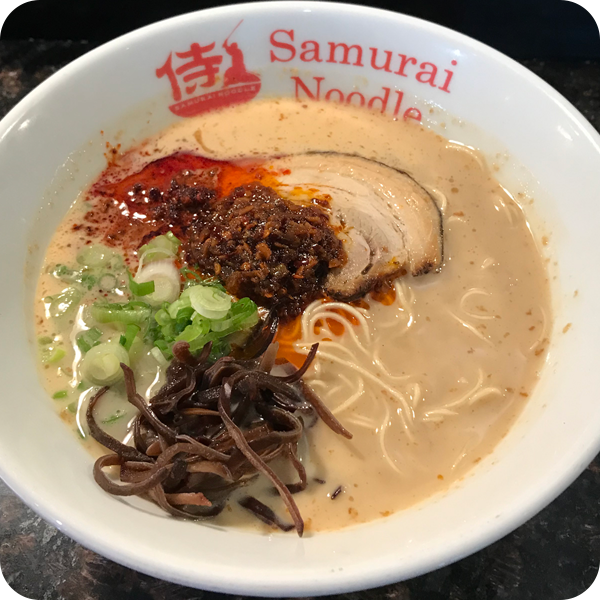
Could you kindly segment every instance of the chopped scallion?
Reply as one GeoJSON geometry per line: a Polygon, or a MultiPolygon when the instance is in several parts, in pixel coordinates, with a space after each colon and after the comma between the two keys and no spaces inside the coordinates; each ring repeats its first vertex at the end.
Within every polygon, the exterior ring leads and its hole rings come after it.
{"type": "Polygon", "coordinates": [[[66,351],[60,347],[56,347],[43,351],[41,359],[43,363],[48,364],[54,364],[58,362],[63,359],[66,355],[66,351]]]}
{"type": "Polygon", "coordinates": [[[116,412],[101,421],[104,424],[112,424],[126,415],[126,411],[117,408],[116,412]]]}
{"type": "Polygon", "coordinates": [[[137,325],[132,323],[128,323],[126,327],[125,335],[121,335],[119,342],[128,352],[130,350],[135,338],[139,332],[141,328],[137,325]]]}
{"type": "Polygon", "coordinates": [[[129,356],[124,347],[117,343],[111,342],[105,342],[92,348],[86,353],[81,364],[81,369],[83,374],[86,379],[97,385],[111,385],[120,381],[123,377],[123,373],[120,364],[123,363],[129,366],[129,356]]]}
{"type": "Polygon", "coordinates": [[[213,286],[206,286],[201,284],[188,288],[181,294],[182,298],[187,297],[191,305],[197,313],[209,319],[220,319],[226,316],[230,309],[232,304],[232,298],[228,294],[213,286]]]}
{"type": "Polygon", "coordinates": [[[166,234],[158,236],[152,239],[149,243],[144,245],[139,248],[138,253],[142,265],[151,262],[164,259],[175,258],[181,243],[178,239],[171,231],[166,234]]]}
{"type": "MultiPolygon", "coordinates": [[[[153,287],[152,291],[146,296],[145,300],[153,306],[161,306],[165,302],[170,303],[174,301],[179,297],[181,290],[181,276],[179,271],[175,266],[172,260],[161,260],[149,264],[139,269],[133,281],[141,287],[145,282],[152,283],[153,287]]],[[[135,294],[134,288],[130,278],[130,287],[135,294]]]]}
{"type": "Polygon", "coordinates": [[[83,294],[80,290],[73,287],[67,288],[57,295],[44,298],[44,301],[48,303],[48,311],[51,317],[55,318],[59,318],[73,312],[83,297],[83,294]]]}
{"type": "Polygon", "coordinates": [[[101,290],[108,291],[113,291],[117,286],[117,278],[114,274],[110,273],[104,273],[98,280],[98,285],[101,290]]]}
{"type": "Polygon", "coordinates": [[[156,340],[155,342],[155,346],[160,350],[165,358],[165,359],[170,360],[173,358],[173,355],[170,348],[169,344],[164,340],[156,340]]]}
{"type": "Polygon", "coordinates": [[[102,267],[108,265],[115,254],[114,251],[101,244],[88,246],[82,249],[77,256],[77,262],[82,265],[93,268],[102,267]]]}
{"type": "Polygon", "coordinates": [[[91,315],[98,323],[109,323],[113,322],[142,324],[149,319],[151,313],[151,309],[149,305],[145,303],[137,301],[133,301],[126,304],[97,302],[91,306],[91,315]]]}
{"type": "Polygon", "coordinates": [[[61,390],[56,392],[52,395],[53,400],[54,399],[62,399],[67,397],[68,393],[68,391],[66,390],[61,390]]]}
{"type": "Polygon", "coordinates": [[[84,353],[88,352],[91,348],[100,343],[99,340],[102,335],[102,331],[95,327],[88,330],[82,332],[77,335],[76,342],[81,351],[84,353]]]}
{"type": "Polygon", "coordinates": [[[212,342],[214,351],[210,354],[214,360],[229,351],[229,336],[239,331],[247,331],[259,321],[257,305],[247,297],[236,302],[217,285],[206,285],[202,282],[185,289],[177,300],[160,308],[156,313],[146,333],[147,340],[160,350],[168,360],[172,357],[170,349],[175,341],[187,341],[192,352],[200,351],[206,343],[212,342]]]}
{"type": "Polygon", "coordinates": [[[157,347],[153,347],[150,352],[150,353],[157,361],[161,366],[166,368],[169,364],[168,361],[163,354],[161,350],[157,347]]]}
{"type": "Polygon", "coordinates": [[[188,282],[192,285],[194,285],[198,282],[202,282],[202,277],[198,273],[187,267],[183,266],[180,270],[180,272],[184,280],[184,281],[188,282]]]}
{"type": "Polygon", "coordinates": [[[132,293],[136,296],[145,296],[150,294],[155,291],[155,285],[154,281],[146,281],[138,283],[134,279],[129,272],[129,286],[132,293]]]}

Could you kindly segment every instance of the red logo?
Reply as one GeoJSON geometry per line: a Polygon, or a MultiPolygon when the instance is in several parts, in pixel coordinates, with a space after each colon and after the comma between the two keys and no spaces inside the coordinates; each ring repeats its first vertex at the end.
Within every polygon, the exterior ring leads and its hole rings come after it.
{"type": "Polygon", "coordinates": [[[158,78],[166,77],[171,86],[174,103],[169,108],[175,114],[182,117],[190,117],[212,110],[250,101],[259,93],[261,86],[260,77],[246,69],[243,52],[236,42],[229,43],[230,38],[242,22],[241,20],[232,31],[222,45],[228,57],[215,51],[215,42],[204,45],[192,43],[188,51],[170,53],[165,63],[155,71],[158,78]],[[230,60],[230,66],[224,71],[220,88],[214,89],[221,81],[220,75],[221,69],[230,60]]]}

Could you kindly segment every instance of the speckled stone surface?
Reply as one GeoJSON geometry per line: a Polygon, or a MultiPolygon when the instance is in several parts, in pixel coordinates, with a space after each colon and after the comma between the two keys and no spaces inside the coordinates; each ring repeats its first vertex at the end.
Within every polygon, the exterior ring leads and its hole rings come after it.
{"type": "MultiPolygon", "coordinates": [[[[560,600],[573,598],[585,591],[595,579],[600,561],[600,455],[565,492],[537,516],[511,534],[489,547],[452,565],[412,580],[367,591],[338,596],[348,600],[560,600]]],[[[113,563],[80,546],[40,519],[0,482],[0,563],[3,575],[15,591],[28,598],[50,600],[191,600],[226,599],[224,595],[196,590],[160,581],[113,563]]],[[[0,117],[7,113],[23,96],[59,68],[92,48],[91,44],[80,42],[0,41],[0,117]]],[[[600,62],[566,62],[529,60],[524,63],[568,98],[596,127],[600,129],[600,62]]]]}

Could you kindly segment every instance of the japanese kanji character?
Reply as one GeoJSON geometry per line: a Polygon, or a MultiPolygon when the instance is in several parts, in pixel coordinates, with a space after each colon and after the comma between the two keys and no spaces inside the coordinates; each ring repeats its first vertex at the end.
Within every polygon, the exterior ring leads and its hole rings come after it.
{"type": "Polygon", "coordinates": [[[179,75],[189,72],[183,77],[183,81],[187,83],[196,79],[206,77],[206,82],[199,84],[203,87],[212,87],[215,83],[217,75],[219,71],[218,65],[222,64],[223,58],[221,55],[206,56],[204,54],[212,51],[215,46],[214,42],[206,46],[201,46],[197,43],[192,43],[189,52],[176,53],[179,58],[185,59],[189,58],[189,61],[175,70],[176,74],[179,75]],[[201,67],[198,71],[187,72],[198,67],[201,67]]]}

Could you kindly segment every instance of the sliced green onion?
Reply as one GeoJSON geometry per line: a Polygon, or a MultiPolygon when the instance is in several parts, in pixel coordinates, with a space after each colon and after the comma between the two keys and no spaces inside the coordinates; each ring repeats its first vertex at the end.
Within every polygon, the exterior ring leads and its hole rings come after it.
{"type": "Polygon", "coordinates": [[[129,272],[129,286],[132,293],[136,296],[145,296],[150,294],[155,291],[155,285],[154,281],[145,281],[138,284],[129,272]]]}
{"type": "Polygon", "coordinates": [[[217,279],[213,277],[204,277],[195,271],[186,266],[184,266],[179,270],[184,280],[184,287],[188,287],[200,284],[207,286],[214,287],[224,292],[227,291],[226,290],[222,283],[217,279]]]}
{"type": "Polygon", "coordinates": [[[159,349],[163,355],[165,359],[170,360],[174,357],[172,353],[169,344],[164,340],[160,340],[160,339],[155,341],[155,347],[159,349]]]}
{"type": "Polygon", "coordinates": [[[105,342],[94,347],[89,350],[84,357],[81,364],[81,371],[86,379],[97,385],[112,385],[123,379],[123,372],[119,363],[123,363],[129,366],[129,356],[127,350],[119,344],[114,342],[105,342]]]}
{"type": "Polygon", "coordinates": [[[68,393],[68,391],[66,390],[61,390],[56,392],[52,395],[53,400],[54,399],[62,399],[67,397],[68,393]]]}
{"type": "Polygon", "coordinates": [[[53,269],[52,274],[57,278],[67,283],[80,283],[89,290],[96,284],[97,278],[86,269],[78,270],[73,270],[64,265],[60,264],[53,269]]]}
{"type": "Polygon", "coordinates": [[[131,301],[123,305],[127,308],[136,309],[147,309],[151,307],[147,303],[142,301],[137,300],[135,301],[131,301]]]}
{"type": "Polygon", "coordinates": [[[232,307],[228,314],[226,319],[213,321],[211,325],[212,330],[216,332],[220,332],[224,335],[236,331],[247,329],[255,325],[259,320],[257,307],[255,303],[248,298],[243,298],[237,302],[233,303],[232,307]]]}
{"type": "Polygon", "coordinates": [[[156,314],[155,317],[156,322],[161,326],[165,326],[172,322],[172,318],[168,312],[164,309],[159,309],[156,314]]]}
{"type": "Polygon", "coordinates": [[[202,285],[212,287],[218,289],[223,292],[226,292],[226,290],[222,283],[217,279],[212,277],[208,278],[202,279],[202,285]]]}
{"type": "Polygon", "coordinates": [[[51,348],[47,350],[42,353],[42,362],[46,364],[53,364],[58,362],[63,359],[67,355],[64,349],[60,347],[54,347],[56,348],[51,348]]]}
{"type": "MultiPolygon", "coordinates": [[[[190,271],[195,279],[192,285],[184,290],[181,295],[170,303],[162,302],[146,330],[145,341],[155,346],[150,352],[161,365],[164,360],[172,358],[171,345],[177,341],[187,341],[192,352],[200,351],[208,342],[212,342],[214,349],[210,355],[214,359],[230,352],[230,336],[236,332],[246,330],[255,325],[259,320],[257,306],[252,300],[245,298],[236,302],[225,292],[221,284],[215,280],[199,281],[194,272],[190,271]]],[[[175,271],[172,263],[161,261],[149,266],[144,270],[162,269],[164,264],[175,271]]],[[[179,272],[186,276],[186,271],[179,272]]]]}
{"type": "Polygon", "coordinates": [[[120,272],[125,270],[125,266],[123,258],[120,254],[115,252],[111,258],[109,263],[106,268],[112,271],[116,272],[120,272]]]}
{"type": "MultiPolygon", "coordinates": [[[[173,262],[168,260],[162,260],[150,264],[138,270],[134,280],[140,287],[145,285],[145,282],[152,283],[152,289],[148,294],[145,300],[153,306],[160,306],[165,302],[170,303],[174,302],[179,296],[181,289],[181,277],[179,271],[175,266],[173,262]]],[[[132,286],[130,281],[130,288],[134,294],[139,295],[132,286]]]]}
{"type": "Polygon", "coordinates": [[[181,310],[188,308],[192,308],[192,313],[194,310],[191,306],[189,295],[185,294],[185,290],[180,298],[170,304],[167,310],[168,314],[171,319],[176,319],[181,310]]]}
{"type": "Polygon", "coordinates": [[[78,384],[77,388],[78,390],[83,391],[88,389],[92,386],[86,382],[82,381],[78,384]]]}
{"type": "Polygon", "coordinates": [[[170,352],[170,350],[168,344],[164,341],[166,340],[158,340],[155,342],[155,346],[159,348],[165,354],[170,352]]]}
{"type": "Polygon", "coordinates": [[[82,270],[80,280],[81,284],[89,290],[91,290],[97,282],[97,278],[93,275],[82,270]]]}
{"type": "Polygon", "coordinates": [[[151,314],[151,309],[149,305],[145,303],[137,301],[133,301],[125,304],[113,303],[106,303],[98,302],[93,304],[90,309],[92,317],[99,323],[113,323],[113,322],[141,324],[148,320],[151,314]]]}
{"type": "Polygon", "coordinates": [[[188,287],[191,285],[196,285],[197,283],[202,281],[202,277],[194,270],[190,269],[186,266],[183,266],[180,270],[180,272],[184,281],[184,286],[188,287]]]}
{"type": "Polygon", "coordinates": [[[44,298],[44,301],[49,304],[48,311],[51,317],[56,318],[60,318],[73,312],[83,297],[83,293],[79,290],[73,287],[68,287],[59,294],[44,298]]]}
{"type": "Polygon", "coordinates": [[[115,254],[114,251],[101,244],[88,246],[81,250],[77,256],[77,262],[82,265],[93,268],[102,267],[108,265],[115,254]]]}
{"type": "Polygon", "coordinates": [[[229,342],[225,339],[218,339],[213,341],[213,343],[209,357],[209,361],[210,360],[214,361],[223,356],[230,354],[231,348],[229,342]]]}
{"type": "Polygon", "coordinates": [[[206,336],[211,331],[211,321],[203,317],[199,314],[196,314],[192,320],[192,323],[185,328],[177,337],[177,341],[185,341],[190,343],[197,339],[197,338],[206,336]]]}
{"type": "Polygon", "coordinates": [[[68,268],[67,265],[59,264],[52,270],[52,274],[57,278],[68,283],[74,283],[79,282],[79,272],[68,268]]]}
{"type": "Polygon", "coordinates": [[[105,419],[104,418],[101,422],[104,424],[111,424],[115,422],[123,417],[127,414],[125,410],[117,409],[117,411],[105,419]]]}
{"type": "Polygon", "coordinates": [[[52,343],[54,341],[52,337],[47,336],[43,336],[38,339],[38,343],[43,346],[44,345],[48,345],[52,343]]]}
{"type": "Polygon", "coordinates": [[[173,245],[175,249],[179,248],[181,244],[181,241],[170,231],[165,234],[165,238],[173,245]]]}
{"type": "Polygon", "coordinates": [[[166,234],[158,236],[154,238],[147,244],[140,247],[137,254],[140,258],[140,265],[155,261],[169,258],[173,258],[177,255],[179,247],[181,243],[178,239],[171,231],[166,234]]]}
{"type": "Polygon", "coordinates": [[[159,327],[158,337],[161,337],[168,341],[173,341],[178,333],[176,327],[177,321],[171,318],[166,309],[159,309],[154,318],[159,327]]]}
{"type": "Polygon", "coordinates": [[[113,291],[117,286],[117,278],[114,274],[110,273],[104,273],[98,280],[98,285],[101,290],[108,291],[113,291]]]}
{"type": "Polygon", "coordinates": [[[190,306],[184,307],[179,309],[174,317],[177,323],[182,323],[182,322],[186,323],[190,321],[193,317],[195,313],[194,309],[190,306]]]}
{"type": "Polygon", "coordinates": [[[150,350],[150,354],[156,359],[160,366],[164,367],[164,368],[168,367],[169,363],[168,361],[163,354],[161,350],[157,347],[154,347],[150,350]]]}
{"type": "Polygon", "coordinates": [[[189,349],[191,353],[195,353],[201,350],[208,342],[212,342],[214,346],[218,339],[213,336],[209,334],[209,335],[198,337],[190,342],[189,349]]]}
{"type": "Polygon", "coordinates": [[[148,349],[140,335],[136,335],[133,339],[130,347],[128,350],[129,356],[132,363],[138,360],[143,354],[147,353],[148,349]]]}
{"type": "Polygon", "coordinates": [[[230,353],[230,345],[227,338],[222,338],[220,334],[210,333],[208,335],[197,339],[190,343],[190,352],[195,353],[201,351],[208,342],[212,342],[212,348],[209,356],[210,360],[215,360],[225,355],[230,353]]]}
{"type": "Polygon", "coordinates": [[[73,401],[75,402],[71,402],[67,407],[67,410],[72,413],[75,414],[77,413],[78,407],[78,403],[77,401],[73,401]]]}
{"type": "Polygon", "coordinates": [[[130,350],[133,343],[136,337],[140,330],[139,326],[133,323],[130,323],[126,325],[125,335],[121,335],[120,340],[120,344],[128,351],[130,350]]]}
{"type": "Polygon", "coordinates": [[[95,327],[88,330],[82,332],[77,335],[76,342],[81,351],[84,353],[88,352],[91,348],[100,343],[99,340],[102,335],[102,331],[95,327]]]}
{"type": "Polygon", "coordinates": [[[226,316],[230,309],[232,304],[232,297],[215,287],[200,284],[186,289],[180,296],[189,298],[190,303],[196,312],[209,319],[220,319],[226,316]]]}

